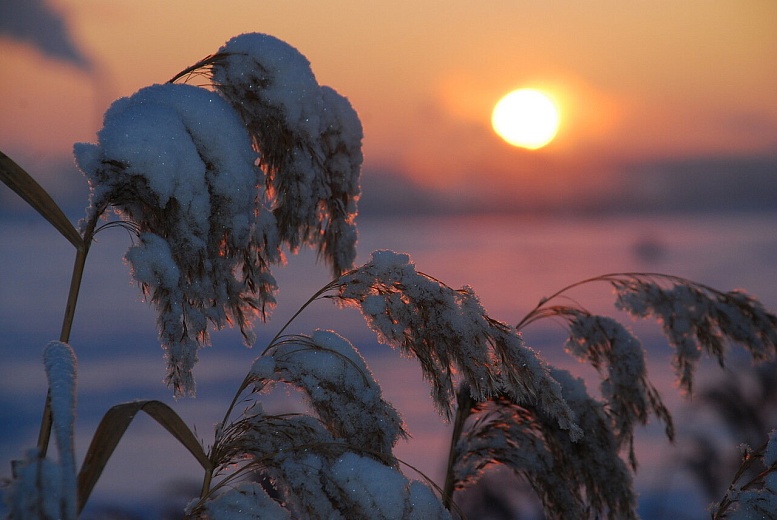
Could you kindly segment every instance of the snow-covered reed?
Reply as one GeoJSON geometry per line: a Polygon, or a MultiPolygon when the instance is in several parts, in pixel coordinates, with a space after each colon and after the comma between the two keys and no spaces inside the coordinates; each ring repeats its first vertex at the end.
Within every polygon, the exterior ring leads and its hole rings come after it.
{"type": "MultiPolygon", "coordinates": [[[[306,58],[291,46],[265,34],[243,34],[164,84],[149,86],[109,107],[96,143],[75,145],[76,160],[92,188],[87,214],[79,234],[31,177],[3,154],[1,178],[47,218],[78,250],[62,338],[45,349],[45,364],[50,386],[38,448],[18,464],[6,496],[11,518],[76,518],[115,447],[136,414],[144,410],[184,445],[204,468],[202,492],[186,508],[187,517],[220,520],[248,518],[349,518],[422,519],[455,517],[454,492],[475,484],[490,467],[501,464],[525,478],[541,500],[548,518],[636,518],[634,430],[653,415],[664,423],[669,440],[675,436],[671,417],[647,374],[644,351],[638,339],[614,318],[590,314],[582,305],[557,304],[566,291],[583,283],[608,282],[615,290],[617,307],[639,317],[657,317],[675,351],[673,363],[681,388],[691,394],[694,372],[702,354],[724,362],[729,343],[742,344],[756,362],[777,358],[777,317],[742,291],[723,292],[677,277],[652,273],[615,273],[575,283],[545,299],[515,326],[490,318],[471,287],[455,289],[420,271],[407,254],[377,250],[367,264],[354,267],[362,130],[357,114],[346,98],[317,82],[306,58]],[[300,309],[323,299],[359,309],[379,341],[418,361],[441,419],[454,421],[446,480],[441,488],[424,477],[414,481],[404,473],[410,466],[393,455],[397,441],[408,436],[399,411],[385,400],[357,346],[329,329],[289,335],[286,323],[248,370],[206,450],[172,409],[154,400],[122,403],[108,411],[78,473],[73,455],[73,423],[75,415],[75,353],[67,343],[85,258],[95,233],[118,222],[137,235],[125,257],[143,294],[156,309],[159,337],[167,359],[166,382],[176,396],[195,395],[193,369],[212,329],[237,326],[249,346],[255,342],[254,320],[267,320],[278,295],[272,268],[303,246],[314,247],[336,277],[300,309]],[[582,380],[545,362],[524,340],[520,330],[538,320],[556,317],[568,325],[567,352],[598,369],[602,379],[599,397],[589,395],[582,380]],[[298,389],[307,401],[307,413],[267,414],[262,406],[263,394],[280,385],[298,389]],[[52,427],[60,456],[56,463],[45,456],[52,427]],[[194,75],[208,79],[206,87],[176,83],[194,75]]],[[[747,518],[752,512],[775,511],[777,441],[773,433],[769,445],[746,454],[744,465],[765,464],[755,480],[733,486],[714,511],[715,518],[747,518]]]]}

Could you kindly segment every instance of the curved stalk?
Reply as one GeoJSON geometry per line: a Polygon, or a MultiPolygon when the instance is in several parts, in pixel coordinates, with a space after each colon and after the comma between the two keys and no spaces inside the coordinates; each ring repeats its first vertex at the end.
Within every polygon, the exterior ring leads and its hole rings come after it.
{"type": "MultiPolygon", "coordinates": [[[[310,305],[324,294],[338,285],[340,278],[329,283],[320,289],[308,299],[280,329],[268,344],[266,348],[261,352],[260,357],[266,354],[270,348],[274,345],[293,321],[310,305]]],[[[241,384],[228,408],[220,426],[224,428],[240,396],[250,383],[250,374],[248,374],[241,384]]]]}
{"type": "MultiPolygon", "coordinates": [[[[65,343],[69,342],[77,302],[84,271],[86,259],[93,236],[98,216],[94,216],[88,223],[84,233],[82,242],[77,249],[65,311],[59,341],[65,343]]],[[[50,438],[52,425],[51,397],[49,388],[46,398],[37,445],[41,459],[46,456],[50,438]]]]}
{"type": "Polygon", "coordinates": [[[541,318],[556,315],[553,311],[546,315],[541,313],[545,308],[545,304],[568,291],[583,285],[594,282],[604,282],[615,283],[623,279],[630,279],[651,278],[680,283],[689,283],[712,294],[722,295],[722,292],[706,285],[690,281],[681,277],[662,273],[648,272],[624,272],[620,273],[611,273],[590,278],[578,281],[560,289],[549,296],[541,298],[537,305],[517,323],[516,329],[520,330],[525,326],[541,318]]]}
{"type": "MultiPolygon", "coordinates": [[[[340,277],[327,284],[320,289],[308,299],[280,329],[268,344],[261,354],[260,357],[266,354],[269,349],[275,344],[289,326],[306,308],[323,295],[338,285],[340,277]]],[[[238,401],[243,392],[249,385],[251,381],[250,371],[240,385],[225,413],[224,417],[221,422],[216,428],[217,432],[223,431],[226,426],[230,416],[231,416],[238,401]]],[[[211,490],[210,487],[212,480],[212,472],[206,472],[203,482],[200,498],[204,498],[211,490]]],[[[211,450],[211,454],[215,448],[215,443],[211,450]]],[[[346,272],[343,276],[348,275],[346,272]]]]}

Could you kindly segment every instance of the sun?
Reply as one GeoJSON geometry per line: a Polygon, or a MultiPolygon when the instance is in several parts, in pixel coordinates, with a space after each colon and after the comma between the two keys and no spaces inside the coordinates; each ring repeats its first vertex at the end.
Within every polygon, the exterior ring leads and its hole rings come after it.
{"type": "Polygon", "coordinates": [[[557,134],[560,119],[558,110],[554,103],[549,96],[538,90],[527,88],[523,88],[511,92],[504,96],[494,107],[491,120],[494,131],[509,144],[515,146],[533,150],[541,148],[551,142],[557,134]]]}

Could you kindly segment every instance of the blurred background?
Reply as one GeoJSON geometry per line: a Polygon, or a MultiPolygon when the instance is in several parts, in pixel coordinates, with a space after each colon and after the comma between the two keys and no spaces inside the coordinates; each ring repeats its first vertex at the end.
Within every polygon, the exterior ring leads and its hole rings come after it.
{"type": "MultiPolygon", "coordinates": [[[[777,4],[768,0],[527,2],[310,2],[98,0],[0,0],[0,149],[32,174],[76,222],[86,206],[87,185],[73,164],[72,144],[95,141],[103,113],[112,101],[153,83],[162,83],[242,32],[265,32],[292,44],[309,59],[318,81],[347,96],[360,115],[365,130],[358,262],[368,261],[371,250],[386,248],[410,253],[419,268],[452,286],[472,285],[493,317],[514,324],[541,298],[574,281],[613,271],[660,271],[685,276],[724,290],[743,288],[777,309],[777,4]],[[504,94],[521,87],[541,88],[555,100],[560,113],[560,128],[554,141],[539,150],[518,149],[502,141],[490,127],[491,109],[504,94]]],[[[243,347],[233,331],[216,334],[197,367],[198,397],[174,402],[161,382],[164,372],[152,311],[142,301],[121,258],[131,237],[118,230],[102,233],[90,255],[72,341],[80,360],[78,450],[82,455],[101,415],[113,404],[138,397],[170,401],[206,442],[257,352],[243,347]]],[[[69,244],[8,189],[0,188],[0,465],[0,478],[10,475],[9,461],[34,444],[46,386],[39,355],[47,341],[57,338],[74,256],[69,244]]],[[[640,433],[638,482],[643,518],[706,518],[706,504],[724,491],[729,468],[744,433],[727,430],[716,414],[725,398],[682,400],[673,386],[668,349],[658,327],[627,319],[649,351],[651,374],[685,433],[672,448],[652,425],[640,433]]],[[[90,514],[159,519],[198,492],[200,476],[193,460],[148,419],[133,424],[96,490],[90,514]]],[[[414,438],[398,447],[397,454],[438,481],[444,468],[448,427],[434,414],[428,391],[412,361],[378,345],[357,314],[321,303],[301,317],[292,333],[331,327],[358,344],[388,397],[402,413],[414,438]]],[[[259,347],[328,279],[327,269],[305,251],[276,272],[282,289],[272,322],[260,326],[259,347]]],[[[499,472],[482,491],[465,496],[474,518],[531,518],[534,513],[519,485],[499,485],[508,477],[499,472]],[[504,510],[478,511],[483,502],[504,504],[504,510]]],[[[775,384],[738,364],[736,355],[728,371],[705,366],[701,389],[741,388],[756,410],[764,410],[775,384]]],[[[562,325],[548,322],[524,331],[527,341],[551,362],[586,377],[594,394],[598,384],[595,374],[565,356],[562,325]]],[[[608,287],[594,287],[574,295],[592,311],[614,312],[608,287]]]]}

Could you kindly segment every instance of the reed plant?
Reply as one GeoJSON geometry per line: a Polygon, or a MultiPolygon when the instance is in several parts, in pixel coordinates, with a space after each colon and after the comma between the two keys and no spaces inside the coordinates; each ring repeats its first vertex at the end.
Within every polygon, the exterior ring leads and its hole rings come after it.
{"type": "MultiPolygon", "coordinates": [[[[34,179],[8,157],[0,154],[0,178],[51,223],[75,247],[75,265],[60,338],[43,349],[49,385],[37,447],[16,463],[5,494],[10,518],[78,518],[128,425],[141,410],[153,418],[187,449],[203,469],[202,489],[183,512],[189,518],[216,519],[263,518],[448,518],[460,516],[454,500],[456,492],[476,483],[489,468],[503,466],[525,478],[539,497],[548,518],[636,518],[634,431],[653,416],[663,423],[669,441],[674,437],[673,419],[646,373],[645,353],[638,339],[613,317],[595,315],[564,297],[572,288],[593,282],[611,285],[619,308],[637,317],[657,318],[675,351],[673,364],[680,387],[690,395],[699,358],[709,355],[724,364],[730,344],[740,344],[757,363],[777,355],[777,316],[741,291],[723,292],[682,278],[656,273],[616,273],[582,281],[557,291],[512,325],[489,317],[471,287],[455,289],[417,269],[407,254],[377,250],[363,266],[354,266],[362,132],[358,115],[344,96],[318,83],[303,55],[285,42],[264,34],[244,34],[162,84],[149,86],[109,107],[96,143],[75,145],[76,162],[91,185],[86,217],[76,229],[34,179]],[[271,269],[301,247],[314,247],[335,278],[310,298],[253,361],[206,449],[172,408],[156,400],[116,404],[102,418],[80,467],[75,463],[73,433],[76,404],[76,355],[69,338],[85,261],[96,232],[117,224],[130,230],[135,238],[125,257],[142,292],[158,313],[157,326],[167,365],[166,383],[176,397],[196,394],[192,370],[213,329],[237,327],[248,345],[255,344],[254,322],[268,319],[278,288],[271,269]],[[410,466],[394,456],[395,443],[408,435],[399,412],[386,400],[356,346],[330,329],[290,334],[295,316],[322,299],[359,310],[379,341],[418,361],[441,419],[453,422],[445,482],[405,476],[410,466]],[[537,321],[554,318],[567,324],[566,351],[597,369],[601,377],[600,396],[591,397],[581,379],[544,361],[525,341],[520,331],[537,321]],[[264,393],[284,384],[300,390],[307,400],[308,413],[269,414],[261,407],[264,393]],[[46,455],[52,431],[60,454],[56,462],[46,455]]],[[[735,482],[714,510],[714,518],[746,518],[755,511],[777,511],[777,436],[773,431],[764,447],[747,451],[743,467],[761,463],[765,468],[745,483],[735,482]]]]}

